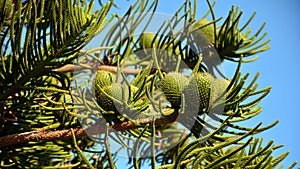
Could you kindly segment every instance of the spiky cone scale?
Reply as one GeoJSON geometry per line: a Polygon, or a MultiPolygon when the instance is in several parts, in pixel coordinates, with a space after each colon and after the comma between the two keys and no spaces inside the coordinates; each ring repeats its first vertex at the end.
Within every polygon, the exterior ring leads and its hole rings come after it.
{"type": "Polygon", "coordinates": [[[181,104],[181,99],[182,93],[184,89],[188,84],[188,79],[182,74],[174,72],[172,72],[165,75],[165,77],[161,80],[160,85],[160,87],[164,94],[167,100],[171,103],[172,107],[177,109],[180,108],[181,104]]]}
{"type": "Polygon", "coordinates": [[[112,83],[112,84],[104,86],[101,91],[96,91],[96,98],[98,103],[100,107],[107,111],[117,111],[117,108],[119,105],[118,101],[122,102],[123,101],[128,102],[129,98],[129,91],[127,87],[123,87],[122,84],[118,83],[112,83]],[[114,100],[115,99],[117,100],[114,100]]]}
{"type": "Polygon", "coordinates": [[[196,77],[197,85],[200,98],[200,108],[202,109],[207,107],[207,105],[211,103],[212,99],[211,98],[213,97],[209,97],[209,95],[211,96],[213,92],[213,83],[214,79],[212,75],[208,73],[197,73],[195,77],[196,77]]]}
{"type": "Polygon", "coordinates": [[[204,109],[211,103],[212,99],[211,95],[213,86],[214,79],[212,75],[208,73],[199,72],[195,74],[194,74],[193,78],[190,80],[189,85],[184,92],[186,96],[185,98],[186,104],[186,105],[188,109],[197,110],[201,112],[204,109]],[[196,90],[195,88],[196,85],[196,90]]]}
{"type": "Polygon", "coordinates": [[[107,122],[111,124],[114,123],[120,123],[124,109],[123,105],[121,104],[124,102],[128,102],[129,98],[129,91],[127,86],[124,87],[122,84],[118,83],[112,83],[109,85],[107,85],[102,88],[102,90],[94,92],[96,93],[96,100],[98,104],[102,109],[106,111],[107,112],[102,112],[102,114],[104,118],[107,122]]]}
{"type": "MultiPolygon", "coordinates": [[[[93,83],[93,87],[95,95],[96,98],[98,103],[103,109],[109,111],[111,107],[112,109],[113,102],[110,102],[107,98],[103,96],[105,94],[101,91],[104,90],[106,86],[110,86],[113,82],[115,78],[115,75],[107,71],[102,70],[98,70],[94,78],[93,83]]],[[[110,95],[111,93],[112,92],[107,93],[110,95]]],[[[107,87],[106,90],[108,90],[107,87]]]]}
{"type": "Polygon", "coordinates": [[[114,74],[110,72],[103,70],[98,70],[94,78],[93,83],[93,87],[95,91],[99,91],[99,87],[102,88],[107,85],[108,85],[112,84],[115,80],[116,78],[114,74]]]}
{"type": "Polygon", "coordinates": [[[158,42],[158,37],[155,38],[156,34],[152,32],[145,32],[141,34],[139,38],[139,42],[141,49],[146,49],[153,48],[153,46],[156,46],[157,48],[158,42]]]}
{"type": "Polygon", "coordinates": [[[211,105],[207,105],[212,103],[212,98],[210,93],[212,92],[213,84],[214,80],[213,76],[208,73],[201,73],[199,72],[193,76],[190,80],[189,84],[184,92],[185,96],[185,109],[184,114],[189,116],[187,116],[182,120],[180,120],[180,123],[187,128],[190,129],[191,133],[197,138],[198,138],[202,135],[207,135],[209,131],[207,131],[204,127],[203,129],[203,124],[199,120],[195,120],[195,117],[202,114],[207,112],[207,107],[209,111],[209,109],[211,105]],[[197,87],[197,89],[194,88],[195,84],[197,87]]]}

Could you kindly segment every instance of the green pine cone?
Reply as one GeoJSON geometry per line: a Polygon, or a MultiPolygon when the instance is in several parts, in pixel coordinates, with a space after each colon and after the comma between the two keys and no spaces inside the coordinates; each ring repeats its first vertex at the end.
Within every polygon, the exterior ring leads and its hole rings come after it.
{"type": "Polygon", "coordinates": [[[210,101],[211,104],[211,96],[209,99],[209,92],[211,92],[210,96],[214,92],[212,91],[213,85],[213,81],[214,79],[211,74],[207,73],[197,73],[195,77],[197,82],[198,89],[200,100],[200,109],[206,108],[210,101]]]}
{"type": "Polygon", "coordinates": [[[98,70],[98,71],[95,76],[93,82],[93,87],[95,91],[99,91],[99,88],[103,88],[104,86],[112,84],[115,80],[115,75],[113,73],[106,71],[102,70],[98,70]]]}
{"type": "Polygon", "coordinates": [[[153,48],[154,44],[157,48],[158,42],[158,37],[155,38],[156,34],[152,32],[145,32],[143,33],[142,33],[139,39],[140,47],[143,49],[153,48]]]}
{"type": "Polygon", "coordinates": [[[199,72],[195,74],[193,79],[191,79],[189,85],[186,89],[185,94],[186,96],[186,100],[185,98],[187,108],[194,111],[196,110],[201,111],[204,109],[211,103],[212,99],[210,98],[213,98],[208,96],[211,95],[210,92],[212,93],[212,91],[214,79],[211,74],[199,72]],[[195,85],[198,88],[196,89],[195,90],[195,85]],[[194,91],[197,90],[199,91],[194,91]]]}
{"type": "MultiPolygon", "coordinates": [[[[193,34],[195,37],[197,41],[199,40],[199,42],[196,42],[197,43],[201,43],[202,41],[200,40],[203,38],[199,37],[202,35],[200,34],[204,34],[207,39],[208,39],[210,43],[214,44],[215,41],[214,28],[213,24],[208,24],[212,22],[204,18],[202,19],[201,19],[194,24],[192,28],[195,29],[200,28],[200,30],[195,31],[193,34]]],[[[207,43],[205,42],[203,42],[203,43],[207,43]]]]}
{"type": "Polygon", "coordinates": [[[173,108],[180,108],[181,102],[181,96],[185,87],[188,85],[188,79],[182,74],[173,72],[168,74],[161,80],[160,87],[161,89],[164,93],[167,99],[171,104],[173,108]]]}
{"type": "Polygon", "coordinates": [[[103,89],[103,93],[101,90],[96,91],[96,99],[99,106],[103,109],[107,111],[120,111],[121,106],[118,102],[113,100],[112,98],[113,98],[121,102],[123,101],[127,102],[129,98],[129,91],[127,87],[123,87],[122,84],[118,83],[112,83],[112,84],[104,86],[102,89],[103,89]]]}

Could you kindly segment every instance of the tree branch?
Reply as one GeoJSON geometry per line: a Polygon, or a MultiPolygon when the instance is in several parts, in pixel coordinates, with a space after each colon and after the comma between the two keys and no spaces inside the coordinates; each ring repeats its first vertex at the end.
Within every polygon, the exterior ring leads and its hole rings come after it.
{"type": "MultiPolygon", "coordinates": [[[[1,137],[0,138],[0,148],[13,145],[27,142],[32,141],[51,141],[55,140],[68,139],[72,137],[71,129],[67,129],[58,131],[45,131],[47,130],[43,128],[39,129],[40,130],[9,135],[1,137]]],[[[89,136],[85,133],[87,133],[90,135],[101,134],[105,132],[106,128],[104,122],[100,122],[100,123],[94,125],[88,128],[77,128],[73,129],[76,137],[79,138],[89,136]]],[[[152,118],[148,118],[150,119],[142,119],[135,121],[140,125],[135,125],[135,124],[129,121],[118,124],[114,124],[109,127],[109,130],[112,131],[112,130],[121,131],[129,130],[138,128],[147,124],[152,124],[152,118]]],[[[155,125],[159,125],[168,124],[174,122],[177,118],[178,117],[173,117],[171,118],[161,118],[155,119],[155,125]]]]}
{"type": "MultiPolygon", "coordinates": [[[[86,67],[77,65],[69,64],[68,64],[64,66],[56,69],[54,69],[54,71],[63,72],[71,72],[75,70],[77,71],[85,69],[87,69],[86,67]]],[[[104,65],[100,65],[99,67],[98,65],[98,70],[103,70],[115,73],[116,71],[117,73],[117,67],[115,66],[104,65]]],[[[122,68],[121,67],[121,71],[126,74],[138,74],[140,70],[136,69],[122,68]]]]}

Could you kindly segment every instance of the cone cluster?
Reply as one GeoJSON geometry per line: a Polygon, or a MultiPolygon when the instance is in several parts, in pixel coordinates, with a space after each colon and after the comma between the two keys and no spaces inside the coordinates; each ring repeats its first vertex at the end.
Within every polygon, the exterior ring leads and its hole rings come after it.
{"type": "Polygon", "coordinates": [[[193,77],[188,79],[188,78],[182,74],[178,73],[170,73],[166,75],[161,81],[160,86],[161,89],[164,93],[167,99],[171,104],[173,108],[177,109],[181,107],[182,96],[184,93],[185,106],[189,105],[187,108],[191,110],[202,110],[206,108],[219,98],[223,93],[226,89],[229,84],[227,79],[215,79],[211,74],[199,72],[191,76],[193,77]]]}
{"type": "Polygon", "coordinates": [[[93,87],[95,92],[95,96],[98,104],[101,108],[107,111],[115,111],[117,110],[116,106],[118,101],[122,102],[124,100],[128,100],[129,94],[129,90],[121,84],[120,83],[116,83],[115,80],[116,79],[115,75],[109,72],[103,70],[99,70],[95,76],[93,83],[93,87]]]}

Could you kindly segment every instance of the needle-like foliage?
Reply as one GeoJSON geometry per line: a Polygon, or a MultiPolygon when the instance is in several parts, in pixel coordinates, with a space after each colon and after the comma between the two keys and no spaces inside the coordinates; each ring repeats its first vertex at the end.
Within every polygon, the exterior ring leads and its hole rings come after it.
{"type": "MultiPolygon", "coordinates": [[[[257,82],[259,72],[250,80],[250,73],[239,72],[242,63],[256,60],[254,55],[269,49],[269,39],[265,40],[266,33],[262,34],[264,25],[252,36],[249,25],[254,15],[244,24],[240,26],[242,11],[233,6],[226,18],[216,17],[213,8],[215,4],[207,0],[209,11],[204,17],[197,19],[196,1],[186,0],[178,10],[164,22],[157,26],[156,32],[148,32],[156,16],[155,12],[159,4],[157,0],[145,0],[133,2],[124,15],[112,14],[111,10],[119,7],[116,2],[58,0],[54,1],[38,0],[25,0],[21,1],[5,0],[0,2],[0,26],[1,30],[0,49],[0,168],[117,168],[118,153],[126,154],[128,158],[127,168],[142,168],[146,166],[157,168],[276,168],[287,155],[288,151],[275,158],[272,153],[283,145],[274,145],[273,140],[264,143],[262,138],[256,138],[257,134],[269,129],[276,125],[278,121],[262,127],[262,123],[246,127],[243,122],[249,120],[263,111],[259,104],[270,91],[271,87],[260,88],[257,82]],[[237,68],[233,77],[224,77],[219,67],[225,59],[236,63],[237,68]],[[92,49],[87,47],[103,30],[105,35],[96,41],[98,46],[92,49]],[[99,3],[100,9],[94,8],[94,3],[99,3]],[[211,21],[205,18],[211,14],[211,21]]],[[[295,167],[296,162],[289,167],[295,167]]]]}

